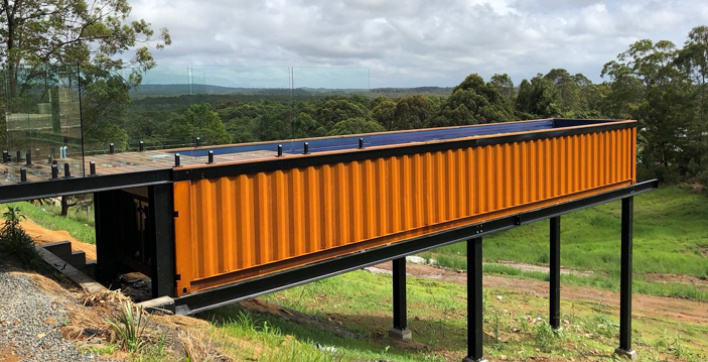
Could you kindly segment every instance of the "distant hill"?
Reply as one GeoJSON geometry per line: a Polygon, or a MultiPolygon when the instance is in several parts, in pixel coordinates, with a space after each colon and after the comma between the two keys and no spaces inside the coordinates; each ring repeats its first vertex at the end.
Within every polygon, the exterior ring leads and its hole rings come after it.
{"type": "Polygon", "coordinates": [[[382,96],[390,98],[400,98],[412,95],[437,96],[447,97],[451,95],[453,88],[451,87],[415,87],[413,88],[373,88],[370,92],[373,97],[382,96]]]}
{"type": "Polygon", "coordinates": [[[368,91],[364,89],[339,89],[317,88],[297,88],[293,90],[286,88],[244,88],[226,87],[213,85],[161,84],[145,84],[135,89],[131,90],[131,95],[136,99],[147,97],[168,97],[184,95],[249,95],[272,96],[287,96],[304,97],[311,96],[320,97],[324,95],[340,95],[363,94],[369,93],[372,97],[381,96],[392,98],[399,98],[416,94],[428,96],[441,96],[446,97],[450,95],[452,91],[452,87],[427,87],[405,88],[376,88],[368,91]]]}

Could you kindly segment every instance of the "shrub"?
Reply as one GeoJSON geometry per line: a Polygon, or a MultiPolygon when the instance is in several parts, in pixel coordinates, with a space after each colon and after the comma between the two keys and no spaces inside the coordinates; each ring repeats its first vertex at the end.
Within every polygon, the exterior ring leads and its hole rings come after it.
{"type": "Polygon", "coordinates": [[[150,317],[144,312],[143,308],[134,306],[130,301],[126,301],[121,307],[117,320],[110,319],[107,321],[113,329],[114,333],[114,340],[125,350],[129,352],[139,352],[147,340],[148,335],[146,328],[150,321],[150,317]]]}
{"type": "Polygon", "coordinates": [[[38,256],[33,239],[20,227],[20,220],[26,217],[20,213],[20,209],[15,207],[8,207],[8,211],[2,214],[5,220],[2,229],[0,229],[0,251],[15,257],[26,266],[30,266],[37,262],[38,256]]]}

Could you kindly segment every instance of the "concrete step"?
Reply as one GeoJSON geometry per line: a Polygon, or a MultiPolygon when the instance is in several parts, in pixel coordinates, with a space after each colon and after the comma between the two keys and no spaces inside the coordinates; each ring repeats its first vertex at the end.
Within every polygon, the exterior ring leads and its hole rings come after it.
{"type": "Polygon", "coordinates": [[[96,262],[88,263],[86,261],[86,255],[84,251],[71,251],[71,243],[67,241],[61,241],[43,245],[41,247],[45,250],[53,254],[64,262],[85,273],[88,275],[95,275],[96,262]]]}
{"type": "Polygon", "coordinates": [[[87,262],[86,262],[82,270],[83,273],[92,278],[95,279],[97,265],[97,261],[96,260],[92,260],[87,262]]]}
{"type": "Polygon", "coordinates": [[[81,269],[85,267],[86,261],[85,252],[83,251],[75,251],[71,253],[71,254],[68,258],[64,259],[66,261],[71,265],[78,269],[81,269]]]}
{"type": "Polygon", "coordinates": [[[42,245],[42,249],[43,248],[63,260],[68,261],[72,254],[71,243],[68,241],[58,241],[60,242],[55,242],[47,244],[42,245]]]}

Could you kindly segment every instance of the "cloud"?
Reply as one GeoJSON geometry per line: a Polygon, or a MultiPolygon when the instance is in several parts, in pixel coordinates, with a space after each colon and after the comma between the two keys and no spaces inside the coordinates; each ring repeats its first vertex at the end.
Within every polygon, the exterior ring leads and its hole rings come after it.
{"type": "Polygon", "coordinates": [[[233,1],[140,0],[132,2],[134,18],[145,18],[156,27],[169,27],[174,44],[155,55],[159,65],[288,66],[341,66],[370,68],[372,87],[398,86],[457,85],[468,74],[476,72],[487,78],[496,73],[509,73],[517,83],[538,73],[561,67],[572,73],[581,72],[597,82],[603,64],[613,59],[633,42],[643,38],[672,40],[678,45],[682,44],[690,28],[703,24],[708,13],[708,4],[697,0],[642,1],[636,0],[615,1],[583,0],[572,1],[454,0],[443,1],[413,0],[404,1],[356,0],[309,1],[305,0],[233,1]]]}

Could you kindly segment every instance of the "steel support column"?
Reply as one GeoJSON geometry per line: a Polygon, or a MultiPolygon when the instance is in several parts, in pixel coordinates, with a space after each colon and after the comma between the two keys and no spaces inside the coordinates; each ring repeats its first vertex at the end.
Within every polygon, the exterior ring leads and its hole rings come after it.
{"type": "Polygon", "coordinates": [[[482,237],[478,237],[467,241],[467,275],[468,331],[468,354],[463,360],[463,362],[476,362],[487,361],[483,357],[483,306],[482,261],[482,237]]]}
{"type": "Polygon", "coordinates": [[[622,199],[621,234],[621,261],[620,292],[620,342],[619,347],[614,351],[619,355],[634,359],[636,358],[636,352],[631,347],[631,315],[632,293],[632,260],[633,238],[633,196],[622,199]]]}
{"type": "Polygon", "coordinates": [[[96,237],[96,251],[97,255],[96,280],[105,285],[110,285],[120,273],[120,264],[117,257],[119,248],[118,243],[119,243],[118,236],[116,229],[116,221],[118,217],[115,195],[116,191],[94,192],[95,229],[96,237]]]}
{"type": "Polygon", "coordinates": [[[175,297],[176,280],[175,282],[175,261],[173,211],[173,192],[172,184],[148,186],[148,202],[149,206],[148,217],[148,226],[150,242],[152,293],[153,298],[165,296],[175,297]]]}
{"type": "Polygon", "coordinates": [[[412,339],[412,333],[407,327],[407,315],[406,292],[406,262],[405,257],[392,260],[393,288],[393,326],[389,331],[389,336],[396,338],[406,340],[412,339]]]}
{"type": "Polygon", "coordinates": [[[550,218],[550,279],[549,312],[549,323],[553,329],[560,329],[560,225],[561,223],[560,216],[557,216],[550,218]]]}

